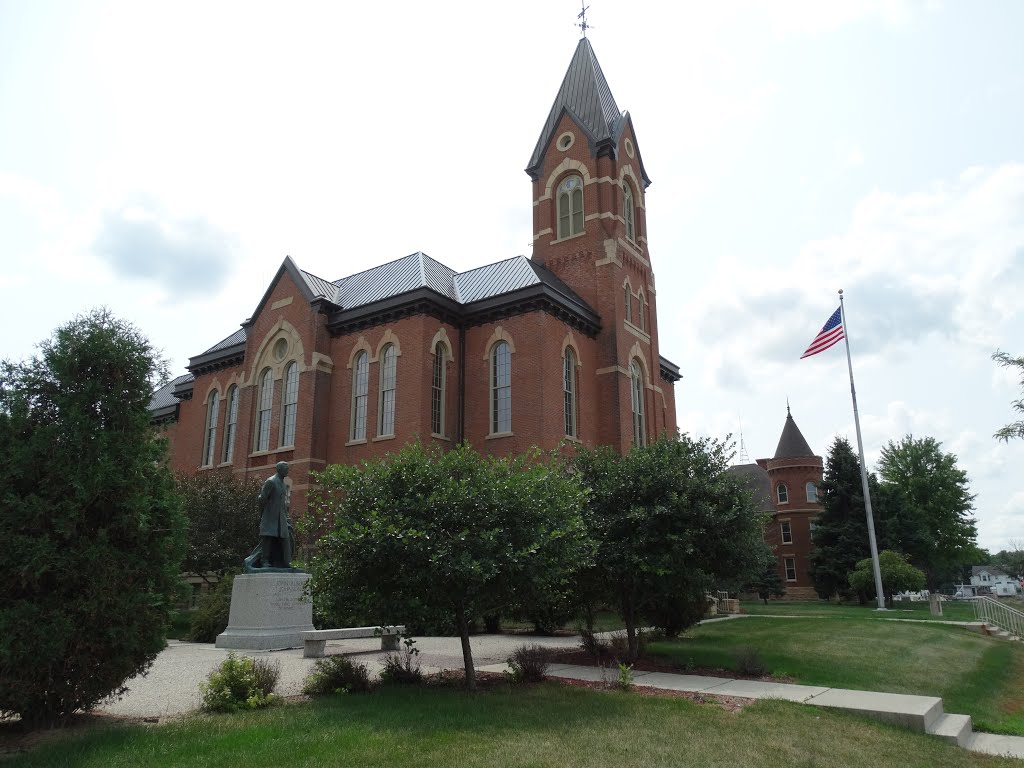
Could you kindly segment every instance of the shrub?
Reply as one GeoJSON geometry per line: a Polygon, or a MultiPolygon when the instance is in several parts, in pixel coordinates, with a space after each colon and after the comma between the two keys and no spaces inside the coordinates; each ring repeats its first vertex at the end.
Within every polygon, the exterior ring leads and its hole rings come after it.
{"type": "Polygon", "coordinates": [[[148,404],[167,367],[138,329],[101,309],[67,323],[39,346],[39,355],[27,361],[0,363],[0,451],[5,469],[0,477],[0,527],[5,551],[0,565],[0,717],[15,712],[28,727],[57,724],[77,710],[87,710],[109,696],[123,693],[125,680],[146,671],[165,644],[167,625],[180,591],[185,522],[166,461],[167,441],[151,426],[148,404]]]}
{"type": "Polygon", "coordinates": [[[276,698],[272,692],[279,677],[279,664],[263,659],[254,659],[231,652],[218,668],[211,672],[206,682],[200,683],[200,689],[202,696],[202,710],[212,712],[232,712],[244,709],[255,709],[269,706],[276,698]]]}
{"type": "Polygon", "coordinates": [[[621,690],[627,691],[631,690],[634,684],[634,677],[632,669],[632,665],[628,665],[619,661],[618,667],[619,673],[616,683],[621,690]]]}
{"type": "Polygon", "coordinates": [[[521,646],[513,651],[507,662],[511,669],[510,676],[514,682],[539,682],[543,680],[551,661],[551,650],[538,645],[534,644],[521,646]]]}
{"type": "Polygon", "coordinates": [[[310,695],[322,695],[336,693],[353,693],[366,692],[370,690],[369,674],[366,665],[356,663],[341,654],[318,660],[312,672],[306,678],[303,685],[303,693],[310,695]]]}
{"type": "Polygon", "coordinates": [[[385,657],[380,677],[382,682],[388,684],[413,685],[420,684],[423,678],[418,657],[419,649],[415,648],[415,640],[406,636],[402,642],[402,646],[399,651],[390,653],[385,657]]]}
{"type": "Polygon", "coordinates": [[[751,647],[744,647],[738,650],[736,660],[737,670],[743,674],[758,677],[762,677],[768,673],[768,670],[756,649],[751,647]]]}
{"type": "Polygon", "coordinates": [[[196,608],[192,615],[189,634],[189,639],[194,642],[214,643],[217,636],[225,631],[229,620],[230,606],[234,574],[228,574],[212,590],[204,593],[199,597],[196,608]]]}

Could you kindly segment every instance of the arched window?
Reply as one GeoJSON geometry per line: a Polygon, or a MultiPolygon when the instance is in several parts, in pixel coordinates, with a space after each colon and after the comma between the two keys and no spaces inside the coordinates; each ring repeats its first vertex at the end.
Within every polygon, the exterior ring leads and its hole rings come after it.
{"type": "Polygon", "coordinates": [[[226,417],[224,441],[222,459],[223,463],[230,463],[233,459],[233,449],[237,424],[238,408],[238,387],[234,385],[228,388],[226,404],[226,417]]]}
{"type": "Polygon", "coordinates": [[[647,308],[644,294],[641,288],[638,292],[638,322],[640,329],[646,331],[646,310],[647,308]]]}
{"type": "Polygon", "coordinates": [[[623,181],[623,217],[625,222],[627,239],[635,242],[635,217],[632,191],[628,182],[623,181]]]}
{"type": "Polygon", "coordinates": [[[434,354],[431,393],[431,430],[433,434],[444,436],[446,368],[446,348],[443,343],[439,342],[435,345],[434,354]]]}
{"type": "Polygon", "coordinates": [[[816,485],[812,482],[807,482],[805,487],[806,491],[806,498],[809,503],[815,503],[818,501],[816,485]]]}
{"type": "Polygon", "coordinates": [[[582,233],[584,220],[583,207],[583,185],[582,180],[579,176],[571,175],[564,179],[558,189],[557,201],[558,207],[558,238],[563,238],[582,233]]]}
{"type": "Polygon", "coordinates": [[[511,365],[510,348],[507,342],[501,341],[492,347],[491,358],[491,434],[511,432],[511,365]]]}
{"type": "Polygon", "coordinates": [[[216,433],[217,427],[219,399],[217,391],[215,390],[209,394],[208,402],[206,426],[202,463],[203,466],[208,466],[214,464],[216,433]]]}
{"type": "Polygon", "coordinates": [[[777,493],[778,503],[783,504],[788,503],[788,488],[784,483],[780,483],[777,488],[777,493]]]}
{"type": "Polygon", "coordinates": [[[255,447],[257,451],[269,451],[269,443],[273,389],[273,379],[271,369],[266,368],[261,375],[260,382],[255,447]]]}
{"type": "Polygon", "coordinates": [[[295,437],[298,391],[298,373],[297,362],[292,361],[285,369],[282,397],[282,407],[281,436],[279,446],[294,446],[295,437]]]}
{"type": "Polygon", "coordinates": [[[642,372],[639,364],[635,359],[631,364],[631,381],[633,428],[633,443],[635,447],[643,447],[646,443],[646,436],[644,410],[644,385],[642,372]]]}
{"type": "Polygon", "coordinates": [[[567,347],[565,353],[563,379],[565,434],[571,437],[577,437],[576,394],[576,378],[575,374],[576,362],[575,353],[571,347],[567,347]]]}
{"type": "Polygon", "coordinates": [[[631,287],[628,282],[624,286],[625,318],[627,322],[632,322],[633,319],[632,314],[632,300],[631,287]]]}
{"type": "Polygon", "coordinates": [[[353,368],[353,389],[350,440],[365,440],[366,436],[367,403],[368,381],[368,354],[364,350],[357,355],[353,368]]]}
{"type": "Polygon", "coordinates": [[[380,355],[380,381],[377,432],[378,436],[387,436],[394,435],[395,419],[396,371],[396,353],[394,344],[387,344],[380,355]]]}

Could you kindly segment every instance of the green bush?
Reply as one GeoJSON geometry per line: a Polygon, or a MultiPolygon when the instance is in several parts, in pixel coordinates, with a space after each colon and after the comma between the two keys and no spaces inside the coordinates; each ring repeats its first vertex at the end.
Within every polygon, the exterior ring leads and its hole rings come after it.
{"type": "Polygon", "coordinates": [[[202,696],[202,710],[210,712],[233,712],[245,709],[255,709],[268,706],[276,700],[273,692],[279,677],[279,666],[276,662],[237,655],[232,651],[218,668],[211,672],[206,682],[200,683],[200,689],[202,696]]]}
{"type": "Polygon", "coordinates": [[[318,660],[312,672],[306,678],[303,685],[303,693],[310,695],[322,695],[336,693],[356,693],[369,691],[371,686],[367,666],[353,662],[341,654],[318,660]]]}
{"type": "Polygon", "coordinates": [[[203,593],[198,600],[196,609],[192,613],[189,635],[189,640],[195,642],[214,643],[217,636],[223,632],[228,625],[234,574],[228,574],[217,584],[213,590],[203,593]]]}
{"type": "Polygon", "coordinates": [[[166,460],[167,441],[151,426],[148,403],[167,370],[154,349],[137,329],[101,309],[67,323],[39,346],[39,356],[25,362],[0,364],[0,451],[5,469],[0,475],[0,525],[5,549],[0,565],[0,714],[16,713],[30,727],[56,724],[78,710],[87,710],[105,698],[123,692],[126,679],[146,671],[166,643],[167,625],[180,591],[185,522],[166,460]]]}
{"type": "Polygon", "coordinates": [[[519,646],[506,661],[511,669],[510,678],[516,682],[539,682],[543,680],[551,661],[552,651],[538,644],[519,646]]]}
{"type": "Polygon", "coordinates": [[[417,685],[423,681],[423,677],[418,656],[420,652],[415,646],[415,640],[407,636],[402,642],[402,646],[399,651],[390,653],[385,657],[380,675],[381,682],[386,684],[417,685]]]}

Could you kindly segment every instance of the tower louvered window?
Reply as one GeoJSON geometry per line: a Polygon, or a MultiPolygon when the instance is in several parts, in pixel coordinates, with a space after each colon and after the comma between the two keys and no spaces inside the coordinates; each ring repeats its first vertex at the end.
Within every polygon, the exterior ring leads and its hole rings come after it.
{"type": "Polygon", "coordinates": [[[584,217],[583,206],[583,182],[579,176],[570,175],[559,186],[557,199],[558,211],[558,239],[569,237],[583,232],[584,217]]]}
{"type": "Polygon", "coordinates": [[[565,435],[572,437],[577,437],[576,394],[576,379],[575,375],[576,361],[574,350],[567,347],[565,351],[563,378],[564,412],[565,424],[565,435]]]}
{"type": "Polygon", "coordinates": [[[631,381],[633,428],[633,444],[637,447],[642,447],[646,445],[646,437],[643,392],[644,388],[643,375],[639,364],[635,359],[631,364],[631,381]]]}
{"type": "Polygon", "coordinates": [[[623,181],[623,217],[625,222],[627,239],[635,242],[635,216],[633,198],[633,194],[628,182],[623,181]]]}

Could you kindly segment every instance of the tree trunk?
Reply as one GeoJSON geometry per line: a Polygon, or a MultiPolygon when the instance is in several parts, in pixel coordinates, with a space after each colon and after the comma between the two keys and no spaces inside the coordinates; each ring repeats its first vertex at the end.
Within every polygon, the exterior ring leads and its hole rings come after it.
{"type": "Polygon", "coordinates": [[[465,610],[463,603],[461,601],[456,605],[457,619],[457,623],[463,652],[466,686],[468,690],[475,690],[476,685],[475,670],[469,636],[469,628],[465,610]]]}
{"type": "Polygon", "coordinates": [[[638,654],[638,641],[636,629],[636,620],[633,600],[631,595],[624,594],[622,600],[622,606],[623,620],[626,626],[627,642],[627,652],[628,658],[624,660],[627,663],[632,663],[636,658],[638,654]]]}

